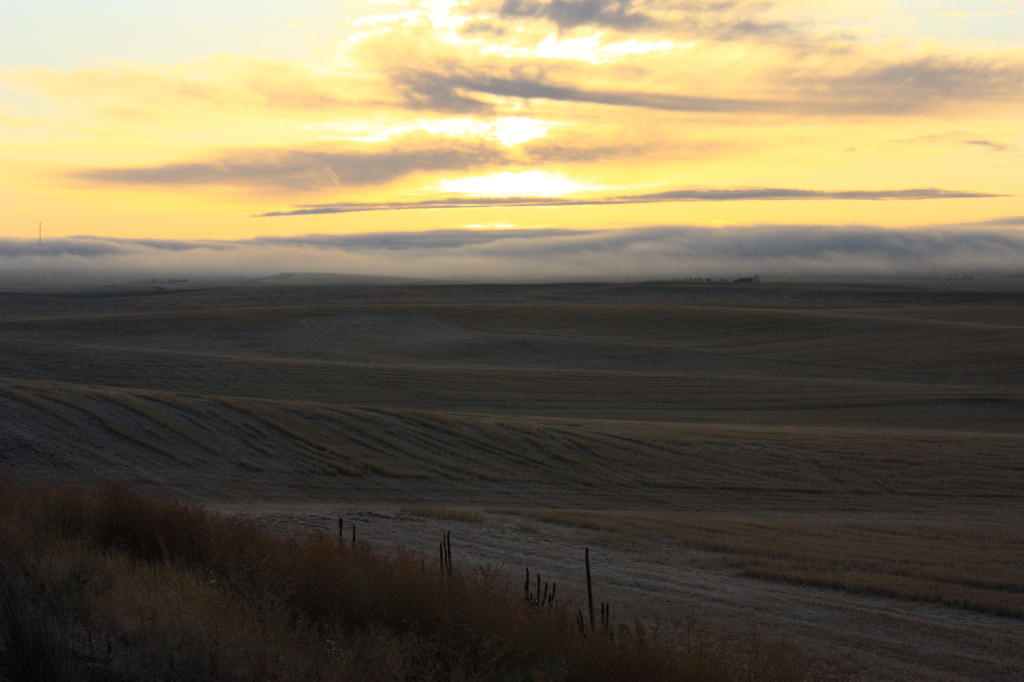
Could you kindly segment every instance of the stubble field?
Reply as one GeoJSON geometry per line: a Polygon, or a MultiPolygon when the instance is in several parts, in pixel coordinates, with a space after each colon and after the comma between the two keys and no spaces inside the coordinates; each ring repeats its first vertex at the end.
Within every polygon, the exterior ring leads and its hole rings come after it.
{"type": "Polygon", "coordinates": [[[1024,678],[1024,338],[1024,293],[900,286],[652,283],[630,285],[303,287],[88,291],[0,295],[0,471],[22,477],[98,480],[116,477],[138,488],[187,498],[285,530],[332,527],[339,515],[357,522],[366,540],[434,553],[440,533],[451,528],[460,561],[499,565],[516,576],[527,566],[578,592],[582,547],[594,548],[599,588],[620,616],[632,610],[784,634],[868,679],[1007,680],[1024,678]]]}

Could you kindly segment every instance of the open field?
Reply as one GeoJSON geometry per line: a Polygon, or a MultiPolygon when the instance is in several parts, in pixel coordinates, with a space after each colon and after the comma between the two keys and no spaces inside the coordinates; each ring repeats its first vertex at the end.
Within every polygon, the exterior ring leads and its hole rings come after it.
{"type": "Polygon", "coordinates": [[[1017,618],[1024,618],[1024,539],[1018,529],[996,521],[988,523],[959,523],[892,513],[859,519],[851,514],[788,519],[759,516],[725,516],[663,512],[608,512],[596,511],[515,509],[502,511],[550,522],[568,524],[631,538],[639,537],[721,553],[722,565],[739,570],[744,575],[944,604],[1017,618]]]}
{"type": "Polygon", "coordinates": [[[715,625],[755,624],[841,659],[866,679],[1006,680],[1024,676],[1024,636],[1024,292],[882,286],[787,284],[701,285],[653,283],[628,285],[244,287],[187,291],[79,292],[0,295],[0,472],[25,477],[101,480],[113,475],[140,489],[169,492],[282,528],[329,527],[332,513],[373,520],[366,537],[436,552],[436,537],[422,542],[416,529],[453,524],[468,542],[467,557],[504,565],[516,575],[529,559],[551,574],[562,570],[557,547],[573,554],[580,542],[602,547],[622,578],[613,592],[617,614],[637,606],[664,609],[666,618],[696,612],[715,625]],[[544,545],[550,559],[523,551],[544,545]]]}

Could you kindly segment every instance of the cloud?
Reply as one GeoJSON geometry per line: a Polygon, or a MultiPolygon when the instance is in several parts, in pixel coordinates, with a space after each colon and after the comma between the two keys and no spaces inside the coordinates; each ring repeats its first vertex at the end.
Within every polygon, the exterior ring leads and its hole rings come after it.
{"type": "Polygon", "coordinates": [[[1011,216],[981,221],[965,225],[956,224],[948,227],[958,227],[962,226],[967,227],[1019,227],[1024,228],[1024,216],[1011,216]]]}
{"type": "Polygon", "coordinates": [[[780,112],[794,108],[794,103],[777,101],[737,98],[725,98],[618,90],[583,89],[571,86],[550,84],[539,77],[519,76],[508,77],[475,73],[459,73],[459,69],[452,69],[453,73],[399,71],[394,77],[395,86],[402,94],[408,107],[455,113],[486,113],[494,109],[489,103],[467,96],[462,92],[471,92],[496,96],[583,103],[683,112],[727,113],[780,112]]]}
{"type": "Polygon", "coordinates": [[[1011,145],[988,139],[979,138],[968,132],[959,131],[950,133],[921,135],[903,139],[892,140],[892,142],[900,145],[929,144],[939,144],[949,146],[964,146],[981,147],[996,152],[1002,152],[1011,150],[1011,145]]]}
{"type": "Polygon", "coordinates": [[[590,25],[625,30],[651,25],[656,21],[649,15],[633,8],[633,0],[552,0],[548,2],[538,2],[531,0],[504,0],[499,13],[504,17],[527,18],[547,18],[563,30],[585,25],[590,25]]]}
{"type": "Polygon", "coordinates": [[[463,79],[434,71],[425,71],[403,68],[397,70],[392,76],[392,85],[406,107],[415,110],[425,110],[457,114],[490,114],[495,108],[490,104],[461,93],[459,89],[473,89],[465,87],[463,79]]]}
{"type": "Polygon", "coordinates": [[[274,187],[295,190],[317,190],[326,188],[377,185],[419,171],[463,170],[506,163],[505,152],[493,144],[436,138],[426,145],[414,142],[382,150],[312,151],[303,150],[235,152],[209,162],[180,163],[149,167],[94,169],[75,172],[72,177],[93,182],[129,184],[172,185],[221,185],[274,187]]]}
{"type": "MultiPolygon", "coordinates": [[[[776,98],[743,98],[620,89],[587,88],[551,82],[541,68],[526,74],[524,67],[505,74],[488,73],[451,63],[427,70],[399,69],[392,75],[392,83],[409,108],[455,113],[491,113],[495,106],[475,97],[471,93],[529,100],[542,100],[679,112],[734,114],[764,113],[798,115],[858,116],[864,114],[903,115],[936,109],[951,103],[1009,102],[1024,99],[1024,63],[976,59],[964,60],[934,56],[911,61],[870,64],[847,72],[835,71],[829,74],[780,69],[773,89],[784,96],[776,98]]],[[[569,77],[584,82],[586,70],[569,77]]]]}
{"type": "Polygon", "coordinates": [[[180,116],[184,110],[218,113],[261,113],[278,115],[283,112],[300,112],[305,115],[338,113],[356,105],[367,107],[372,98],[362,76],[337,69],[332,70],[267,58],[226,54],[216,54],[201,60],[170,66],[111,61],[102,68],[90,68],[59,71],[38,67],[16,69],[0,67],[0,82],[28,88],[58,98],[82,102],[89,108],[109,116],[128,118],[163,118],[180,116]]]}
{"type": "Polygon", "coordinates": [[[1009,145],[999,143],[984,139],[971,139],[969,140],[964,140],[964,144],[972,146],[979,146],[995,151],[1006,151],[1009,149],[1009,145]]]}
{"type": "MultiPolygon", "coordinates": [[[[739,40],[751,38],[772,38],[795,35],[798,31],[796,26],[789,22],[763,19],[759,17],[766,9],[773,9],[773,3],[730,0],[714,0],[710,2],[682,1],[591,0],[504,0],[497,15],[506,20],[543,20],[555,24],[561,32],[580,27],[592,27],[623,32],[652,31],[677,37],[698,37],[717,40],[739,40]]],[[[488,21],[486,29],[469,23],[469,30],[502,30],[488,21]]]]}
{"type": "Polygon", "coordinates": [[[474,281],[613,281],[689,277],[734,277],[758,274],[764,277],[943,277],[952,272],[994,276],[1015,274],[1024,260],[1024,235],[1019,217],[1004,219],[1016,228],[976,225],[971,228],[940,226],[896,230],[865,226],[760,226],[718,229],[690,226],[649,227],[617,230],[444,230],[423,232],[272,237],[235,241],[173,241],[85,238],[45,241],[42,249],[30,241],[0,240],[0,286],[123,281],[133,278],[265,277],[282,272],[326,272],[474,281]]]}
{"type": "Polygon", "coordinates": [[[869,64],[846,74],[830,75],[823,79],[816,76],[802,77],[805,86],[814,92],[824,92],[839,104],[851,107],[858,111],[885,114],[897,114],[927,110],[953,102],[969,102],[1018,101],[1024,99],[1024,63],[1013,61],[933,55],[917,59],[869,64]]]}
{"type": "Polygon", "coordinates": [[[930,188],[891,190],[864,190],[830,191],[778,188],[735,188],[725,189],[691,188],[644,194],[581,198],[537,197],[533,196],[513,197],[478,196],[468,197],[444,197],[428,200],[367,203],[359,202],[342,202],[306,205],[291,210],[264,213],[257,217],[269,217],[360,212],[364,211],[494,207],[505,206],[527,206],[538,207],[709,201],[821,200],[888,201],[927,200],[961,198],[994,198],[1006,195],[930,188]]]}

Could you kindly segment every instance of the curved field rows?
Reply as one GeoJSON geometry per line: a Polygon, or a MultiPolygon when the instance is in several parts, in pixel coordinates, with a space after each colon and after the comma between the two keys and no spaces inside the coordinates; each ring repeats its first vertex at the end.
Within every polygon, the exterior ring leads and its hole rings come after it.
{"type": "Polygon", "coordinates": [[[1018,495],[1024,487],[1024,435],[867,430],[759,428],[464,415],[389,408],[355,408],[321,403],[266,401],[239,397],[180,395],[163,392],[113,390],[31,382],[0,383],[0,431],[5,439],[3,464],[14,471],[38,456],[63,457],[63,471],[97,478],[132,469],[134,476],[182,476],[215,485],[220,478],[246,478],[248,486],[272,488],[305,480],[330,488],[322,477],[376,477],[551,486],[571,490],[626,491],[640,489],[808,493],[954,495],[1018,495]]]}
{"type": "Polygon", "coordinates": [[[710,372],[656,372],[456,367],[360,363],[278,358],[246,357],[29,341],[0,341],[0,376],[22,380],[67,382],[84,385],[255,398],[325,402],[348,405],[514,414],[652,420],[712,419],[718,421],[942,426],[946,428],[967,427],[975,430],[1012,428],[1024,407],[1024,395],[1019,387],[964,386],[789,377],[726,375],[710,372]]]}

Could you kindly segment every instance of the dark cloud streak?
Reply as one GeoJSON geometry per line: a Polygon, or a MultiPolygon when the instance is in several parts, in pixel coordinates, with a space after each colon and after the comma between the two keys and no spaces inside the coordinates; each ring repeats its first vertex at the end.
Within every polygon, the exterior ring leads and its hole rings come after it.
{"type": "MultiPolygon", "coordinates": [[[[682,36],[697,36],[722,40],[734,40],[748,38],[777,38],[797,34],[797,27],[787,22],[758,20],[755,15],[772,5],[762,2],[738,2],[734,0],[721,0],[714,2],[645,2],[640,9],[633,0],[503,0],[498,16],[508,20],[546,20],[556,25],[560,31],[568,31],[581,26],[590,26],[625,32],[653,31],[682,36]]],[[[485,30],[498,28],[489,26],[485,30]]]]}
{"type": "Polygon", "coordinates": [[[585,25],[599,26],[621,30],[629,30],[649,26],[658,22],[649,15],[634,9],[632,0],[552,0],[548,2],[538,2],[531,0],[504,0],[500,10],[501,16],[508,18],[544,18],[550,20],[563,30],[585,25]]]}
{"type": "Polygon", "coordinates": [[[408,108],[455,113],[491,113],[495,106],[472,94],[681,112],[729,114],[774,114],[839,116],[876,115],[905,115],[936,109],[953,102],[971,102],[1014,101],[1024,99],[1024,64],[977,59],[959,60],[948,57],[928,57],[910,61],[869,65],[852,72],[823,77],[817,72],[779,72],[778,82],[787,97],[778,99],[735,98],[625,90],[591,89],[550,82],[542,73],[518,71],[489,73],[452,63],[420,69],[401,68],[392,74],[392,82],[408,108]]]}
{"type": "Polygon", "coordinates": [[[492,75],[401,71],[393,76],[393,83],[402,94],[408,107],[415,109],[429,109],[452,113],[485,113],[494,109],[489,103],[466,96],[461,92],[472,92],[503,97],[585,103],[681,112],[714,113],[738,113],[783,112],[794,108],[794,103],[767,100],[724,98],[609,90],[589,90],[569,86],[548,84],[539,79],[522,76],[506,77],[492,75]]]}
{"type": "Polygon", "coordinates": [[[548,207],[712,201],[819,200],[894,201],[970,198],[997,198],[1006,195],[927,188],[922,189],[829,191],[777,188],[752,188],[708,189],[698,188],[674,190],[656,193],[587,198],[535,197],[451,197],[409,202],[387,202],[371,203],[349,202],[301,206],[293,210],[269,212],[255,217],[268,217],[395,210],[470,208],[514,206],[523,207],[548,207]]]}

